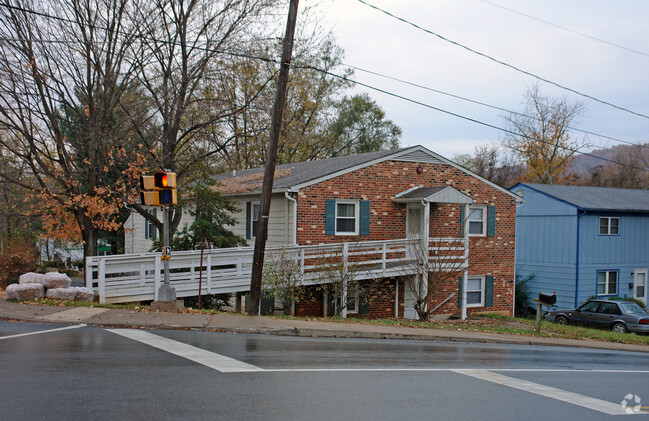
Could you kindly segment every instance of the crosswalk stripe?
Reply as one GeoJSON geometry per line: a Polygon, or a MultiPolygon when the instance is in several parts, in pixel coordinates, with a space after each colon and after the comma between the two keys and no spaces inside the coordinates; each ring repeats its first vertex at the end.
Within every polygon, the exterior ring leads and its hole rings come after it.
{"type": "Polygon", "coordinates": [[[560,389],[506,376],[486,370],[476,369],[454,369],[453,372],[505,386],[521,390],[542,396],[605,413],[611,415],[626,415],[625,410],[620,403],[613,403],[599,399],[560,389]]]}
{"type": "Polygon", "coordinates": [[[79,328],[87,326],[86,324],[79,324],[81,325],[77,325],[59,328],[39,331],[19,334],[7,336],[0,337],[0,340],[9,339],[27,336],[39,334],[48,333],[66,330],[79,328]]]}
{"type": "Polygon", "coordinates": [[[230,373],[239,372],[247,372],[262,371],[261,368],[215,353],[180,342],[153,334],[142,330],[132,329],[108,329],[109,332],[131,339],[201,364],[221,372],[226,372],[230,373]]]}

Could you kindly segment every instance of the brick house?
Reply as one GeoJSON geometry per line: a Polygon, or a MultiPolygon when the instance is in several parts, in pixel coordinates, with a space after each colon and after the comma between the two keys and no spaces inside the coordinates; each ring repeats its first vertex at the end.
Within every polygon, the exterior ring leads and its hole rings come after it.
{"type": "MultiPolygon", "coordinates": [[[[461,275],[435,288],[430,308],[437,307],[435,314],[456,314],[460,312],[462,284],[467,286],[467,307],[469,312],[493,311],[511,314],[513,310],[516,206],[518,196],[476,175],[420,145],[401,149],[333,158],[278,166],[274,183],[269,220],[268,245],[290,244],[309,245],[394,240],[415,236],[433,238],[468,238],[468,266],[465,272],[466,282],[461,275]]],[[[233,232],[245,236],[253,246],[258,217],[263,168],[220,174],[221,192],[235,202],[239,210],[233,232]]],[[[416,317],[412,306],[414,298],[406,276],[396,276],[390,286],[390,291],[376,295],[369,305],[354,304],[349,312],[370,317],[416,317]]],[[[311,297],[296,304],[296,315],[323,315],[330,304],[317,288],[313,287],[311,297]]]]}
{"type": "MultiPolygon", "coordinates": [[[[419,250],[410,246],[402,254],[385,252],[374,261],[383,264],[384,285],[381,290],[373,292],[369,304],[351,294],[351,305],[342,313],[368,317],[418,317],[413,307],[426,277],[434,273],[418,268],[398,271],[395,266],[416,262],[416,254],[424,250],[428,257],[438,252],[437,261],[443,261],[445,250],[458,249],[448,244],[461,242],[465,268],[440,268],[440,272],[453,272],[454,276],[434,285],[428,305],[435,315],[460,314],[464,296],[468,312],[499,312],[512,315],[514,303],[514,276],[516,207],[519,196],[502,188],[421,146],[281,165],[276,170],[268,226],[268,246],[314,247],[367,245],[380,249],[382,244],[413,243],[424,245],[419,250]]],[[[238,210],[234,215],[237,222],[231,230],[254,245],[264,168],[221,173],[217,177],[221,193],[233,200],[238,210]]],[[[126,252],[132,254],[147,252],[156,233],[138,213],[132,213],[127,223],[126,252]]],[[[310,298],[297,302],[295,312],[299,315],[331,315],[333,301],[311,281],[310,298]]],[[[359,276],[353,280],[362,286],[376,278],[359,276]]],[[[191,224],[191,216],[185,212],[181,224],[191,224]]],[[[241,294],[245,286],[231,291],[241,294]]]]}

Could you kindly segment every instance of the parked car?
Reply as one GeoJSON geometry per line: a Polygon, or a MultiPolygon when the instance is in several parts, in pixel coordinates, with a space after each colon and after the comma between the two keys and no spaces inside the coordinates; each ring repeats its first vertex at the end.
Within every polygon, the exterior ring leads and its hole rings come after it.
{"type": "Polygon", "coordinates": [[[591,300],[583,304],[576,309],[564,310],[552,310],[545,314],[546,320],[564,325],[572,324],[603,329],[609,329],[619,333],[631,332],[644,333],[649,333],[649,315],[637,304],[629,301],[607,300],[591,300]]]}

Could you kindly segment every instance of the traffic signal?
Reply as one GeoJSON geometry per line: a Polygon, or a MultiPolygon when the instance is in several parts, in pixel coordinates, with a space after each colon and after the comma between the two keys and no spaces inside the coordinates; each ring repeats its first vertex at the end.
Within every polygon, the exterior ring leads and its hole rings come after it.
{"type": "Polygon", "coordinates": [[[140,196],[142,204],[147,205],[160,206],[177,205],[176,178],[176,174],[172,172],[158,172],[151,176],[140,176],[140,185],[142,190],[140,196]]]}

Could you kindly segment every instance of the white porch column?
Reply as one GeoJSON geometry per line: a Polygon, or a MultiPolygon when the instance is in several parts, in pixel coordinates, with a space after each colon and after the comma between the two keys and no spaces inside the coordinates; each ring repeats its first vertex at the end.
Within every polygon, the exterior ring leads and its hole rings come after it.
{"type": "Polygon", "coordinates": [[[463,227],[463,234],[466,260],[465,261],[465,268],[463,273],[462,284],[461,311],[461,319],[464,320],[467,318],[467,300],[468,266],[469,252],[468,254],[469,242],[469,229],[468,225],[469,215],[470,209],[468,203],[464,205],[464,215],[465,221],[462,221],[463,227]]]}

